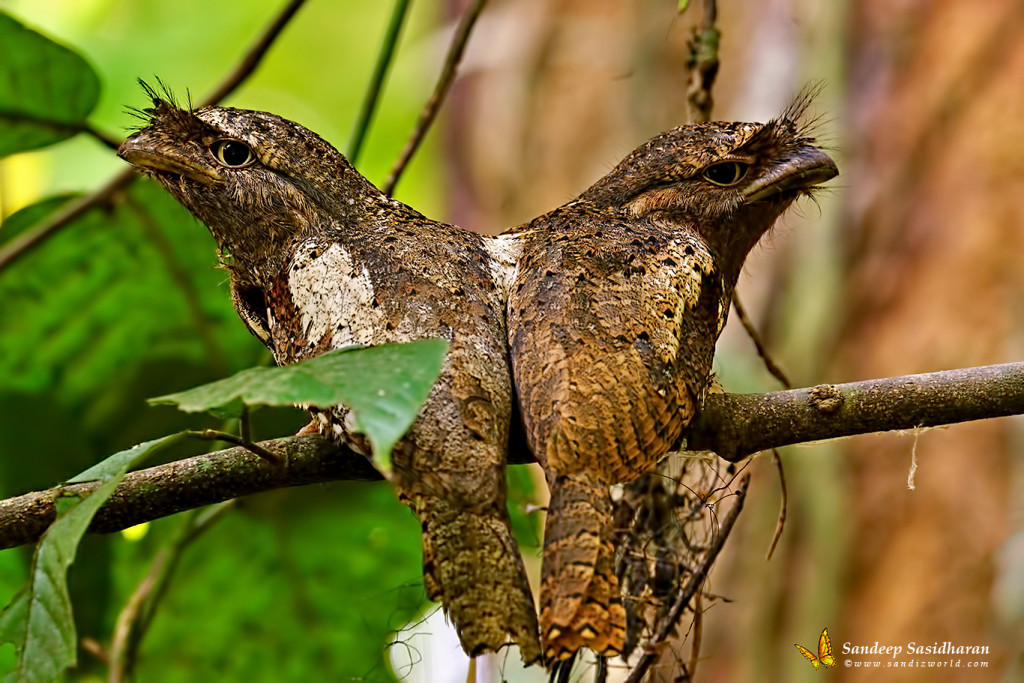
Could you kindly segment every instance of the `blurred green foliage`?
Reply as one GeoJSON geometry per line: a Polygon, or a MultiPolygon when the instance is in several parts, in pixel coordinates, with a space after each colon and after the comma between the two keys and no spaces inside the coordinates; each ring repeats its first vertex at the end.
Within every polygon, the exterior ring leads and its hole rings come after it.
{"type": "MultiPolygon", "coordinates": [[[[256,364],[265,351],[236,318],[209,234],[159,188],[144,179],[133,184],[110,208],[88,213],[0,272],[0,493],[9,496],[52,485],[134,443],[184,429],[211,426],[209,420],[147,405],[144,399],[213,380],[256,364]]],[[[196,541],[185,554],[141,648],[138,680],[338,680],[392,680],[383,656],[388,635],[424,608],[418,525],[385,485],[341,483],[300,491],[278,491],[250,498],[196,541]]],[[[93,67],[84,69],[72,54],[42,44],[66,63],[40,74],[41,85],[63,94],[85,89],[94,70],[101,86],[95,109],[70,113],[116,139],[136,123],[123,107],[145,104],[135,78],[158,76],[182,96],[188,91],[197,101],[225,76],[283,3],[267,0],[244,3],[34,0],[3,5],[12,17],[76,51],[93,67]]],[[[305,124],[343,149],[386,26],[389,3],[309,3],[301,9],[256,72],[225,104],[272,111],[305,124]]],[[[78,194],[95,189],[123,167],[110,148],[85,134],[0,161],[0,247],[78,194]]],[[[159,551],[180,536],[181,515],[152,523],[142,537],[87,537],[69,574],[78,634],[108,645],[117,615],[159,551]]],[[[408,21],[359,167],[373,180],[382,181],[396,158],[432,85],[436,60],[424,58],[437,7],[426,2],[408,21]]],[[[429,215],[443,215],[442,189],[430,138],[402,180],[399,197],[429,215]]],[[[0,551],[0,601],[6,602],[29,575],[29,550],[0,551]]],[[[254,425],[257,439],[289,433],[306,421],[301,411],[261,411],[254,425]]],[[[510,493],[517,530],[528,545],[536,545],[537,527],[520,511],[533,486],[527,476],[514,476],[510,493]]],[[[72,679],[94,678],[103,668],[97,659],[84,655],[72,679]]],[[[162,452],[166,460],[192,454],[201,446],[177,445],[162,452]]],[[[0,645],[0,672],[14,665],[13,647],[0,645]]]]}

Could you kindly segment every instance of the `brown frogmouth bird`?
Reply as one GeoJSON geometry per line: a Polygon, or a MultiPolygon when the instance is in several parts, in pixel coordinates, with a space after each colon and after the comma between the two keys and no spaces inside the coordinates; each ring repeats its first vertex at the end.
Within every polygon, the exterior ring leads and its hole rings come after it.
{"type": "Polygon", "coordinates": [[[836,166],[799,127],[804,102],[769,123],[706,123],[680,127],[651,139],[572,202],[502,236],[512,260],[507,318],[513,374],[529,446],[545,469],[551,492],[546,524],[542,570],[540,626],[545,657],[551,664],[568,659],[584,646],[606,656],[623,652],[626,618],[614,569],[611,485],[628,482],[649,471],[679,442],[707,391],[715,343],[724,326],[735,284],[748,252],[794,199],[837,174],[836,166]]]}
{"type": "MultiPolygon", "coordinates": [[[[123,143],[118,155],[149,173],[211,230],[220,248],[237,311],[250,330],[272,350],[279,365],[293,363],[336,348],[443,337],[451,344],[441,375],[419,417],[392,454],[392,481],[400,499],[413,509],[421,522],[425,584],[430,598],[441,601],[471,656],[503,647],[510,635],[527,663],[540,659],[537,618],[522,561],[512,536],[506,508],[504,471],[513,394],[508,364],[503,269],[485,250],[486,237],[430,220],[378,190],[326,141],[299,125],[269,113],[217,107],[187,110],[147,88],[153,106],[142,112],[148,124],[123,143]]],[[[322,432],[368,455],[367,442],[352,427],[343,408],[315,411],[322,432]]]]}

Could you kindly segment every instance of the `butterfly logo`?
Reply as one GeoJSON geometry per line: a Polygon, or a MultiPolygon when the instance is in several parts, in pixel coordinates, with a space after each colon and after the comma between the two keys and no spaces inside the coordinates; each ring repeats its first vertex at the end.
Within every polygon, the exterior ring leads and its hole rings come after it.
{"type": "Polygon", "coordinates": [[[817,657],[809,650],[798,644],[795,645],[802,655],[811,663],[816,671],[821,665],[827,669],[836,665],[836,661],[833,655],[831,642],[827,628],[824,628],[819,639],[817,657]]]}

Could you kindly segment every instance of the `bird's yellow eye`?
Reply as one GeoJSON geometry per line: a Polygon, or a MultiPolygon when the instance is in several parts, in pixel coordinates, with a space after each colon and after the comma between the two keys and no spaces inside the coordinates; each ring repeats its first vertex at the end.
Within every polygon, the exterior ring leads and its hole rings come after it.
{"type": "Polygon", "coordinates": [[[710,182],[716,185],[728,187],[734,185],[742,180],[747,173],[749,166],[741,162],[729,161],[712,165],[706,168],[703,173],[703,177],[710,182]]]}
{"type": "Polygon", "coordinates": [[[228,167],[237,168],[243,167],[251,163],[255,160],[255,156],[249,146],[244,143],[237,140],[217,140],[211,147],[214,156],[219,162],[228,167]]]}

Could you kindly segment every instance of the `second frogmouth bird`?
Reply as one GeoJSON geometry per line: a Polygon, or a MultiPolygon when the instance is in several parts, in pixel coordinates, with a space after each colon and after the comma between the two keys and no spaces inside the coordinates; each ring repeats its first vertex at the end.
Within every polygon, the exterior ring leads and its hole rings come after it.
{"type": "MultiPolygon", "coordinates": [[[[450,346],[440,377],[415,423],[392,453],[392,481],[400,499],[414,510],[422,526],[424,578],[429,597],[442,602],[470,656],[501,648],[511,636],[527,663],[540,659],[536,611],[505,506],[505,465],[512,401],[507,352],[502,269],[484,249],[485,237],[428,219],[382,193],[352,167],[329,143],[300,125],[268,113],[220,107],[185,109],[148,88],[152,104],[143,113],[147,124],[122,144],[118,155],[149,173],[210,229],[218,244],[238,314],[281,364],[297,362],[335,348],[444,337],[450,346]]],[[[354,432],[344,408],[316,411],[321,432],[369,455],[366,440],[354,432]]]]}
{"type": "Polygon", "coordinates": [[[715,343],[725,324],[735,284],[748,252],[794,200],[837,174],[835,165],[799,125],[805,99],[778,118],[767,123],[706,123],[680,127],[651,139],[572,202],[502,236],[514,263],[509,284],[508,325],[513,374],[529,445],[545,469],[551,493],[544,540],[540,623],[545,657],[551,664],[568,659],[584,646],[606,656],[624,652],[626,617],[615,572],[610,486],[631,481],[651,470],[683,437],[708,388],[715,343]]]}

